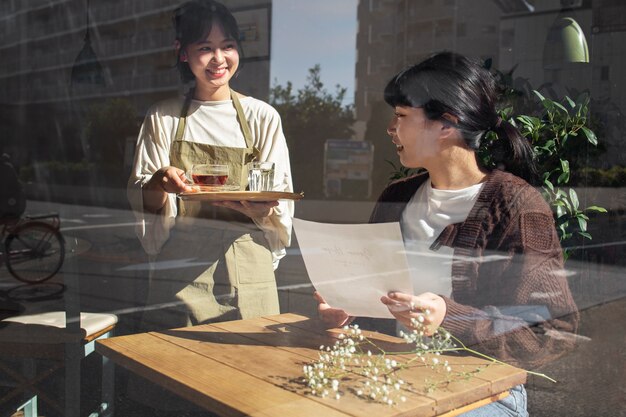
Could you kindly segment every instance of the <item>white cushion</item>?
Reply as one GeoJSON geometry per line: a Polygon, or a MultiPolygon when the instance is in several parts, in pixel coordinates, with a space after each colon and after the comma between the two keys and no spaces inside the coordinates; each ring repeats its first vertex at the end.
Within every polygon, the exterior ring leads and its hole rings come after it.
{"type": "MultiPolygon", "coordinates": [[[[0,323],[8,322],[19,323],[29,325],[40,325],[61,328],[65,328],[66,324],[66,313],[63,311],[56,311],[30,315],[23,315],[6,318],[0,321],[0,323]]],[[[86,336],[99,332],[108,327],[117,323],[118,319],[116,315],[105,313],[98,313],[80,312],[81,328],[86,332],[86,336]]]]}

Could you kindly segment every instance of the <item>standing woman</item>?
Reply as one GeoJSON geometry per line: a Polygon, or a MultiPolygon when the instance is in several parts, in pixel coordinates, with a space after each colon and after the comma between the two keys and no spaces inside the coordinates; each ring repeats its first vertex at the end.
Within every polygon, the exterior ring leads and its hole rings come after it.
{"type": "MultiPolygon", "coordinates": [[[[423,318],[431,335],[441,325],[467,346],[511,364],[529,368],[538,367],[563,354],[572,347],[572,334],[577,330],[578,314],[565,277],[562,253],[551,210],[541,195],[525,180],[532,180],[534,170],[531,147],[514,126],[498,117],[495,106],[497,95],[495,80],[486,69],[462,56],[452,53],[440,53],[397,74],[385,88],[385,101],[395,109],[388,131],[403,166],[410,168],[424,168],[425,172],[392,183],[382,192],[371,216],[370,222],[400,222],[413,281],[422,288],[427,284],[432,290],[421,294],[391,293],[381,298],[399,323],[410,328],[412,319],[423,318]],[[481,165],[476,153],[489,130],[499,135],[490,155],[501,169],[489,169],[481,165]]],[[[467,416],[527,416],[525,390],[521,385],[510,391],[512,395],[501,401],[470,412],[467,416]]],[[[318,295],[320,316],[333,326],[349,320],[344,311],[329,307],[318,295]]]]}
{"type": "Polygon", "coordinates": [[[143,247],[152,258],[148,303],[142,322],[142,331],[192,325],[280,313],[274,271],[290,242],[293,201],[254,202],[190,202],[178,200],[175,194],[191,190],[184,175],[194,164],[205,163],[227,164],[230,168],[230,180],[245,190],[249,163],[254,160],[275,162],[274,191],[292,191],[289,156],[279,114],[270,105],[232,90],[228,84],[238,71],[242,52],[237,22],[226,7],[212,0],[191,0],[176,9],[173,18],[176,35],[175,46],[178,68],[184,81],[195,84],[186,96],[159,102],[149,110],[139,134],[133,170],[128,186],[128,196],[139,223],[137,231],[143,247]]]}

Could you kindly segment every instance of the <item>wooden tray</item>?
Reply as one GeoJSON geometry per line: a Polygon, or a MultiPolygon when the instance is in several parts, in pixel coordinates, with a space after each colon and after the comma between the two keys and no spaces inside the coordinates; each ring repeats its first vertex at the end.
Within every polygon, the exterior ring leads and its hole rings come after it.
{"type": "Polygon", "coordinates": [[[304,193],[297,193],[270,191],[198,191],[196,192],[182,193],[177,196],[181,199],[188,201],[270,201],[274,201],[282,199],[299,200],[304,197],[304,193]]]}

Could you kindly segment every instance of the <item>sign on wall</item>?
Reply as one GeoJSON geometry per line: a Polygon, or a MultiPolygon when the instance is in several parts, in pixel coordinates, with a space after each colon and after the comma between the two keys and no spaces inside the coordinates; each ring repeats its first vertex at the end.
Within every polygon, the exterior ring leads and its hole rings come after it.
{"type": "Polygon", "coordinates": [[[268,59],[270,54],[270,8],[266,6],[264,7],[232,12],[238,23],[244,55],[244,59],[249,60],[268,59]]]}
{"type": "Polygon", "coordinates": [[[325,144],[324,175],[324,192],[327,197],[349,197],[366,198],[370,197],[372,185],[371,181],[374,147],[371,142],[336,139],[328,139],[325,144]]]}

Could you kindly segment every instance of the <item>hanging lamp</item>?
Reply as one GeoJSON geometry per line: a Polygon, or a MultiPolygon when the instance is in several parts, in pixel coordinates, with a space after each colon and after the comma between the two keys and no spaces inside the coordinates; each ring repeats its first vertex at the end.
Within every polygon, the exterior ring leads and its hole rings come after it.
{"type": "Polygon", "coordinates": [[[584,64],[590,62],[590,58],[587,41],[584,32],[572,14],[567,11],[562,11],[557,17],[548,31],[544,48],[543,59],[543,64],[545,69],[559,69],[570,64],[584,64]]]}
{"type": "Polygon", "coordinates": [[[102,67],[91,44],[90,33],[89,6],[89,0],[87,0],[86,15],[86,29],[83,46],[76,58],[71,73],[71,84],[86,84],[105,85],[105,81],[102,67]]]}

